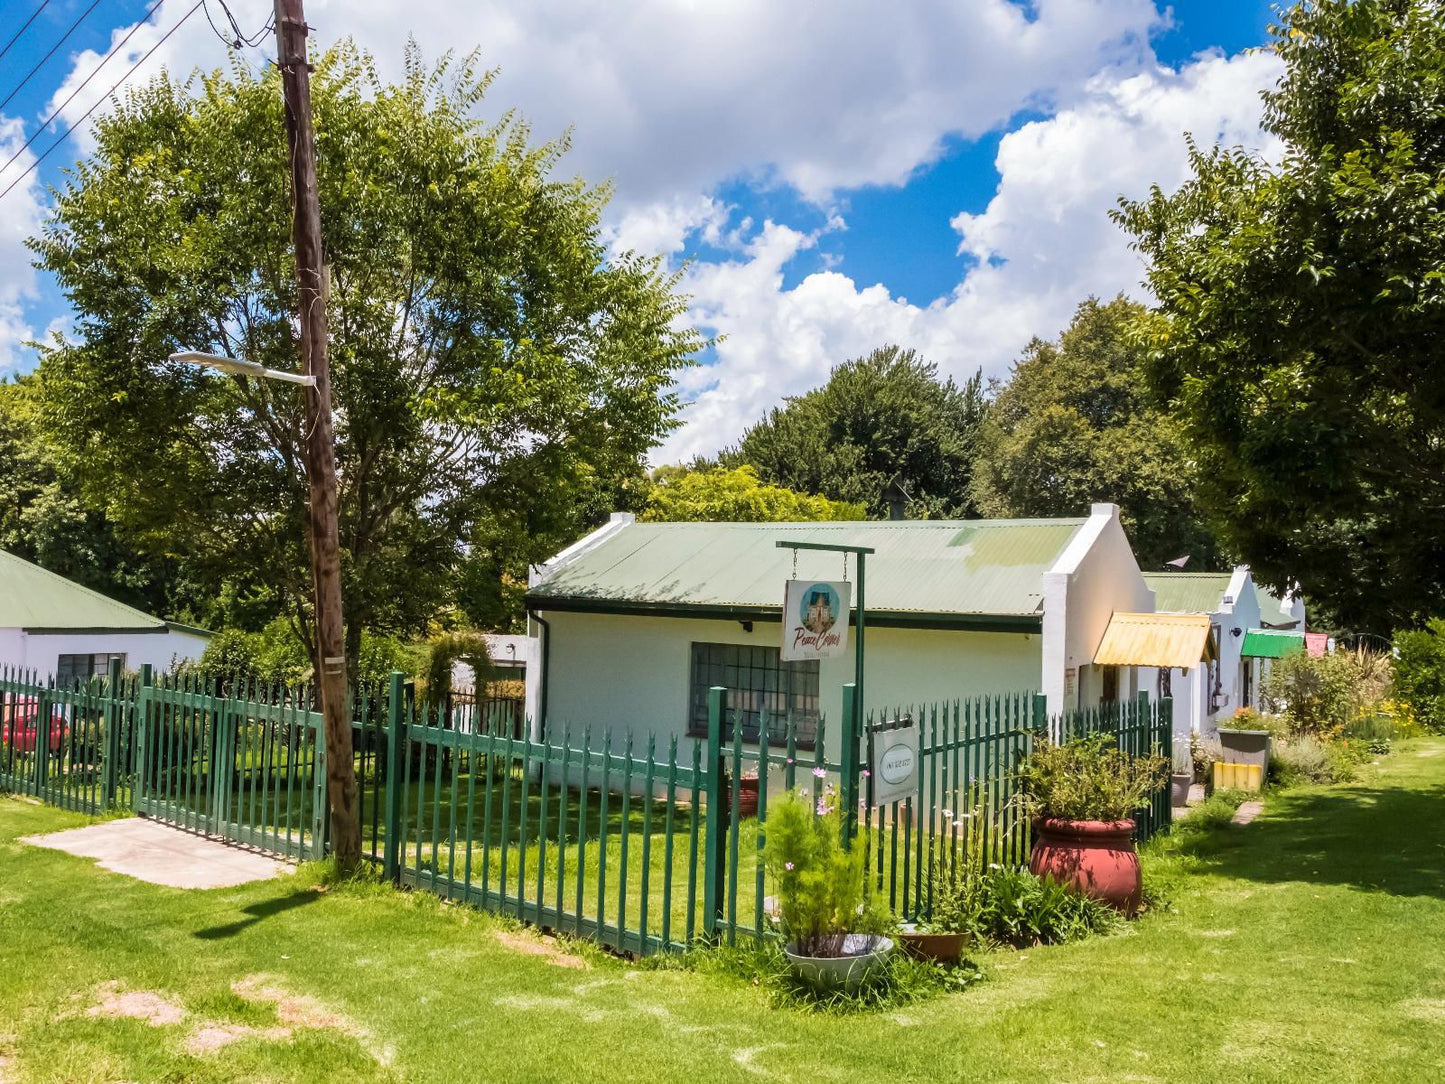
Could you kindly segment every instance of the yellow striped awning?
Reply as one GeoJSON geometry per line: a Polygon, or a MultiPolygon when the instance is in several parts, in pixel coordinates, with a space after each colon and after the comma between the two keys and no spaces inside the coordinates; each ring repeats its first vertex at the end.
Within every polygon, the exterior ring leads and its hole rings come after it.
{"type": "Polygon", "coordinates": [[[1127,665],[1187,669],[1218,657],[1208,614],[1142,613],[1114,612],[1093,660],[1096,665],[1127,665]]]}

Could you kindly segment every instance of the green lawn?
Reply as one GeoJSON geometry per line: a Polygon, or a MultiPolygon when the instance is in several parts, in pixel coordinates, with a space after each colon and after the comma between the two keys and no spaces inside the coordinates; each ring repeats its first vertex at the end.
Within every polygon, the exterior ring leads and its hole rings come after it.
{"type": "Polygon", "coordinates": [[[1275,796],[1252,827],[1182,835],[1147,858],[1150,878],[1170,886],[1173,909],[1143,919],[1127,935],[985,958],[989,981],[970,990],[884,1014],[836,1018],[770,1010],[761,991],[718,975],[640,969],[587,951],[581,968],[559,966],[537,941],[475,912],[384,889],[313,892],[305,876],[239,889],[196,893],[157,888],[98,870],[89,861],[18,844],[15,836],[85,823],[82,817],[14,800],[0,802],[0,1081],[169,1080],[722,1080],[1423,1081],[1445,1074],[1445,739],[1408,742],[1352,786],[1296,790],[1275,796]],[[247,1036],[209,1054],[194,1049],[197,1038],[247,1036]],[[115,1007],[161,1013],[162,1025],[114,1015],[115,1007]],[[89,1014],[109,996],[112,1012],[89,1014]]]}

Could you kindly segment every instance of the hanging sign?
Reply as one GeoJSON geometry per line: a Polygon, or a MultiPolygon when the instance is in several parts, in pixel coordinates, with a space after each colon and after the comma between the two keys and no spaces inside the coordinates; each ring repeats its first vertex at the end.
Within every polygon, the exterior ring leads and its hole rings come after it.
{"type": "Polygon", "coordinates": [[[911,721],[903,725],[873,733],[873,764],[870,772],[871,804],[876,807],[888,805],[917,794],[918,762],[918,733],[916,723],[911,721]]]}
{"type": "Polygon", "coordinates": [[[849,613],[851,597],[851,584],[847,582],[799,580],[788,580],[786,586],[782,625],[783,633],[781,656],[782,661],[801,661],[841,656],[847,651],[849,613]]]}

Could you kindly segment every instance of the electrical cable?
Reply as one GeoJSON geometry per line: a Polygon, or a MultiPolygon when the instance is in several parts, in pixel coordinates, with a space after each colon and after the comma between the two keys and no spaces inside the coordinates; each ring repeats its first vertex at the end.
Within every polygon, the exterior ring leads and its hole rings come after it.
{"type": "Polygon", "coordinates": [[[14,161],[38,139],[41,134],[99,72],[111,58],[119,52],[141,26],[145,25],[164,0],[156,0],[140,21],[136,23],[118,44],[107,53],[90,73],[50,115],[36,129],[28,139],[0,167],[0,177],[14,161]]]}
{"type": "Polygon", "coordinates": [[[4,56],[36,18],[48,5],[49,0],[43,0],[39,6],[21,26],[3,48],[0,48],[0,60],[4,56]]]}
{"type": "Polygon", "coordinates": [[[228,47],[239,51],[243,46],[256,47],[274,27],[274,14],[257,33],[247,36],[242,32],[239,23],[224,0],[217,0],[229,24],[234,37],[227,37],[216,23],[210,12],[208,4],[203,3],[207,20],[216,36],[228,47]]]}
{"type": "Polygon", "coordinates": [[[65,129],[64,133],[32,162],[30,166],[4,189],[0,194],[0,201],[35,170],[44,159],[60,146],[79,125],[89,118],[102,102],[107,101],[131,75],[197,11],[202,7],[204,0],[199,0],[144,54],[143,54],[122,77],[79,118],[65,129]]]}
{"type": "Polygon", "coordinates": [[[90,5],[71,25],[57,42],[36,64],[0,104],[0,112],[14,98],[25,85],[55,53],[78,27],[81,22],[98,6],[100,0],[93,0],[90,5]]]}

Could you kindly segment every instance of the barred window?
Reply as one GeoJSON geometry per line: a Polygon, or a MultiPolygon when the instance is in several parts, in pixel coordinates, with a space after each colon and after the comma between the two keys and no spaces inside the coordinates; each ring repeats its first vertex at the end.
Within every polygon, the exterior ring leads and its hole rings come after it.
{"type": "Polygon", "coordinates": [[[111,659],[119,659],[124,667],[125,655],[117,653],[98,653],[94,654],[59,654],[55,676],[57,688],[70,689],[78,682],[84,682],[93,677],[106,675],[111,659]]]}
{"type": "Polygon", "coordinates": [[[692,643],[689,736],[706,737],[708,726],[708,691],[717,684],[729,689],[729,719],[724,722],[724,740],[732,741],[732,724],[741,722],[744,742],[758,743],[764,714],[768,719],[768,743],[781,746],[786,743],[788,718],[796,722],[797,747],[811,749],[816,737],[819,708],[819,665],[817,661],[781,662],[779,648],[715,643],[692,643]]]}

